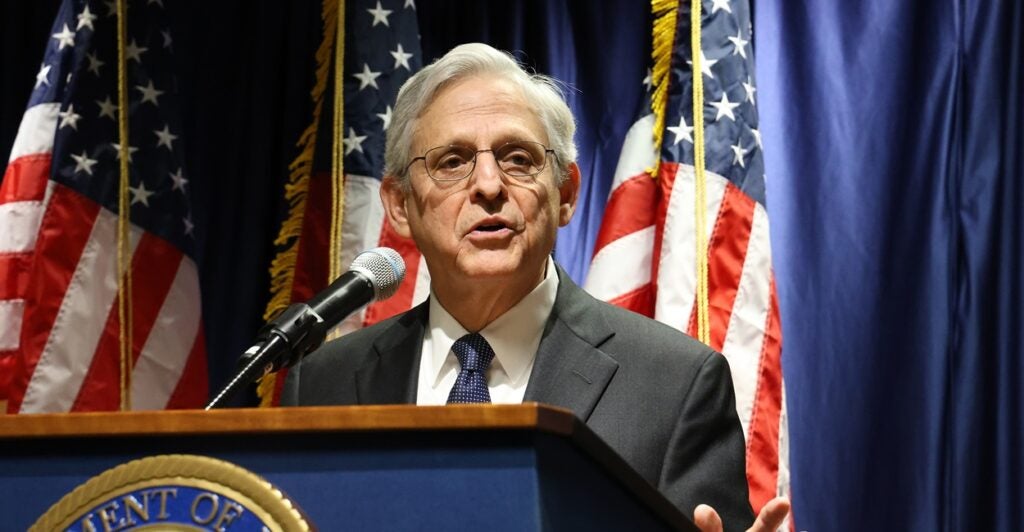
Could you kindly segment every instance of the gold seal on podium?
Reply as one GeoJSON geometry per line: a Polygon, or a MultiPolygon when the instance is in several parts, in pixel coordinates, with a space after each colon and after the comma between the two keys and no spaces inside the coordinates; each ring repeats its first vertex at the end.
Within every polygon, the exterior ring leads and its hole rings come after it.
{"type": "Polygon", "coordinates": [[[310,526],[298,508],[283,493],[261,477],[234,464],[208,457],[192,455],[160,455],[132,461],[112,468],[92,478],[63,497],[35,522],[30,531],[71,530],[87,532],[131,530],[204,530],[309,531],[310,526]]]}

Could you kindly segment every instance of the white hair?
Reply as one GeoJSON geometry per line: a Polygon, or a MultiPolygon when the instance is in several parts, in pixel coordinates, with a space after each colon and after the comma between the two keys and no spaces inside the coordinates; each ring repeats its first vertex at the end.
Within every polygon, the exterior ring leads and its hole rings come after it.
{"type": "Polygon", "coordinates": [[[577,151],[574,143],[575,121],[557,81],[547,76],[528,72],[509,54],[482,43],[471,43],[458,46],[408,79],[399,90],[391,122],[387,131],[384,173],[398,179],[403,186],[408,187],[407,167],[412,158],[412,138],[418,121],[441,88],[471,76],[492,75],[510,81],[519,87],[527,101],[533,104],[535,112],[547,134],[550,146],[557,158],[556,174],[559,185],[565,180],[570,163],[576,163],[577,151]]]}

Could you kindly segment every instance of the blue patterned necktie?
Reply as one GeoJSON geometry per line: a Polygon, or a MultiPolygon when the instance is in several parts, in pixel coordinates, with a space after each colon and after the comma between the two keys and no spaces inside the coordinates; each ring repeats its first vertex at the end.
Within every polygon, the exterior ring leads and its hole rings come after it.
{"type": "Polygon", "coordinates": [[[487,383],[486,372],[495,354],[488,342],[479,333],[471,333],[462,337],[455,342],[452,348],[461,366],[460,372],[447,400],[447,404],[468,403],[490,403],[490,396],[487,383]]]}

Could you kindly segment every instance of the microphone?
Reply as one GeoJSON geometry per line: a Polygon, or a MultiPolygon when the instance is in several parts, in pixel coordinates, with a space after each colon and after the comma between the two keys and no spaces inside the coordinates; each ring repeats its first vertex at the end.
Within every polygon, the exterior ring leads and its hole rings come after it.
{"type": "Polygon", "coordinates": [[[259,372],[263,375],[294,365],[324,342],[327,332],[348,316],[371,301],[386,299],[394,295],[405,275],[405,264],[401,256],[392,248],[381,247],[361,252],[353,261],[350,269],[307,302],[292,304],[259,331],[256,343],[243,354],[238,363],[239,371],[204,409],[209,410],[219,406],[239,389],[252,383],[259,372]]]}

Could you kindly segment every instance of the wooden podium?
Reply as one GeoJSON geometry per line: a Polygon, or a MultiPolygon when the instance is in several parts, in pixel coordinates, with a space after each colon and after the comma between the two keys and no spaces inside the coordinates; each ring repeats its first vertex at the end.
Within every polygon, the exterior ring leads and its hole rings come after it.
{"type": "Polygon", "coordinates": [[[25,530],[67,493],[107,469],[142,457],[183,453],[219,458],[262,476],[295,502],[315,528],[362,530],[695,530],[691,522],[568,411],[531,403],[520,405],[313,407],[203,411],[178,411],[0,416],[0,509],[5,529],[25,530]]]}

